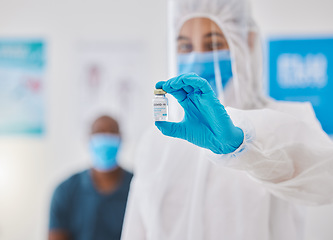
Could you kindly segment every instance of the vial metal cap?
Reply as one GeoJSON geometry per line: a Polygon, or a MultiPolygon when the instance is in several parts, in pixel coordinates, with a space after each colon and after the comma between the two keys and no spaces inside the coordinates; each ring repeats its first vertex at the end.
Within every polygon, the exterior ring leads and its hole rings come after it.
{"type": "Polygon", "coordinates": [[[164,95],[167,93],[162,89],[155,89],[154,92],[155,95],[164,95]]]}

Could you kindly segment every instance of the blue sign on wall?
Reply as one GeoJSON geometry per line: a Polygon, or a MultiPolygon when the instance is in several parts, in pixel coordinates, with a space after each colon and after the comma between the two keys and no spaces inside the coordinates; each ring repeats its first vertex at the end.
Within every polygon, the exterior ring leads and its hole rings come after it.
{"type": "Polygon", "coordinates": [[[45,58],[45,45],[43,41],[37,40],[28,40],[20,39],[14,40],[0,39],[0,136],[5,135],[19,134],[40,135],[44,133],[45,126],[44,122],[44,97],[45,67],[46,63],[45,58]]]}
{"type": "Polygon", "coordinates": [[[278,100],[293,101],[308,101],[312,103],[317,117],[321,123],[324,130],[329,134],[333,134],[333,55],[333,39],[324,39],[271,39],[268,44],[269,49],[269,92],[270,96],[278,100]]]}

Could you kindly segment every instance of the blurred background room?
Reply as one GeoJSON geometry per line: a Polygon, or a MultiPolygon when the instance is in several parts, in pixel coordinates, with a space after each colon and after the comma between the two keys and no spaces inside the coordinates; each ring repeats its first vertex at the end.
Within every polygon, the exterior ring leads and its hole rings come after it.
{"type": "MultiPolygon", "coordinates": [[[[110,114],[119,121],[123,140],[121,155],[121,165],[130,172],[133,167],[132,155],[144,130],[153,125],[151,104],[155,82],[169,78],[168,69],[167,0],[86,0],[82,1],[74,0],[0,0],[0,240],[42,240],[47,238],[50,202],[55,187],[66,177],[89,166],[88,140],[91,122],[101,114],[110,114]]],[[[333,97],[333,14],[333,2],[328,0],[251,0],[253,14],[262,34],[265,66],[264,71],[266,93],[279,100],[310,101],[313,105],[317,116],[326,132],[333,137],[332,109],[333,97]]],[[[333,240],[333,206],[308,207],[305,240],[333,240]]]]}

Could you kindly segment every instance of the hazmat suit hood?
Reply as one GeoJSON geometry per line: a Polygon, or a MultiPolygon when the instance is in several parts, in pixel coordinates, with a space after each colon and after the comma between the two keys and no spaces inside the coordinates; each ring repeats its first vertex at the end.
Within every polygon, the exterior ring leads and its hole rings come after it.
{"type": "MultiPolygon", "coordinates": [[[[181,28],[185,22],[193,18],[207,18],[216,23],[223,33],[228,43],[232,62],[232,80],[227,89],[223,89],[224,96],[218,96],[223,105],[244,109],[248,109],[261,108],[265,106],[267,99],[263,96],[261,71],[262,73],[262,54],[259,36],[256,25],[252,17],[249,3],[245,0],[169,0],[169,23],[169,71],[173,77],[178,74],[177,61],[177,38],[181,28]],[[248,36],[252,36],[251,40],[248,36]],[[252,35],[249,35],[250,31],[252,35]]],[[[171,109],[173,103],[171,99],[171,109]]]]}

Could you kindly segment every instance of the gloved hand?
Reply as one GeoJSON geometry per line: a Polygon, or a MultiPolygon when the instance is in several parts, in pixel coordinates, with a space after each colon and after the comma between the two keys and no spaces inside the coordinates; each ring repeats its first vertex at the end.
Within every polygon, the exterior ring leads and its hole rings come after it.
{"type": "Polygon", "coordinates": [[[236,150],[242,143],[244,138],[244,134],[242,130],[234,125],[223,105],[221,104],[207,81],[194,73],[187,74],[184,74],[166,81],[161,81],[156,84],[156,89],[162,89],[168,93],[172,94],[178,101],[185,111],[184,119],[180,123],[157,121],[154,123],[160,131],[165,135],[186,140],[198,146],[209,149],[216,154],[227,154],[236,150]]]}

